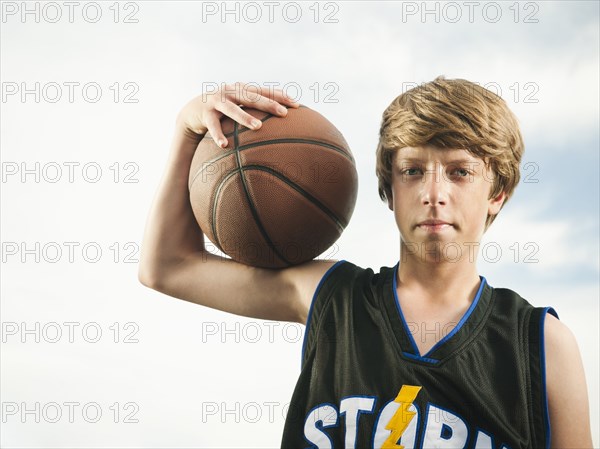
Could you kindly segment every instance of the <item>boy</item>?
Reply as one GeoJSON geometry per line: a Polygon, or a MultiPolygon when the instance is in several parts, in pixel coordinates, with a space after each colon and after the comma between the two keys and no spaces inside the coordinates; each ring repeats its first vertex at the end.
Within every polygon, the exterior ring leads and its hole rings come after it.
{"type": "Polygon", "coordinates": [[[379,274],[344,260],[316,260],[281,270],[254,268],[208,253],[189,205],[187,184],[190,162],[198,142],[207,131],[223,148],[227,143],[218,121],[223,114],[254,130],[261,126],[238,105],[246,105],[285,117],[287,107],[299,106],[279,92],[240,83],[217,93],[194,98],[180,112],[167,169],[149,217],[143,242],[139,278],[144,285],[169,295],[228,312],[263,319],[306,323],[302,370],[287,415],[281,447],[342,448],[366,447],[387,448],[502,448],[591,447],[587,391],[580,355],[572,333],[558,320],[552,308],[534,308],[512,290],[491,287],[476,269],[477,244],[517,185],[523,144],[516,119],[500,97],[467,80],[448,80],[441,77],[398,96],[384,112],[377,155],[378,192],[393,213],[400,233],[400,260],[393,268],[381,267],[379,274]]]}

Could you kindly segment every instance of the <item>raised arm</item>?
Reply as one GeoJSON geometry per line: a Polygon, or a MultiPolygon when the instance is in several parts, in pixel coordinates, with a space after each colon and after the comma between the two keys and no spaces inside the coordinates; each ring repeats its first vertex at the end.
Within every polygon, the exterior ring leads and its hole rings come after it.
{"type": "MultiPolygon", "coordinates": [[[[140,282],[146,286],[173,297],[239,315],[263,319],[299,322],[305,325],[311,299],[319,281],[327,270],[337,260],[315,260],[296,266],[279,270],[251,267],[211,253],[205,249],[203,234],[193,214],[189,200],[188,179],[191,162],[198,143],[207,132],[218,142],[222,139],[221,148],[227,145],[219,121],[223,114],[252,129],[259,129],[251,124],[252,117],[240,108],[240,104],[251,105],[241,94],[241,85],[228,86],[226,96],[222,91],[194,98],[179,113],[166,167],[148,216],[142,244],[138,276],[140,282]]],[[[277,106],[299,107],[279,91],[269,92],[258,87],[247,86],[260,94],[258,102],[254,96],[251,106],[284,117],[288,111],[278,112],[277,106]]]]}

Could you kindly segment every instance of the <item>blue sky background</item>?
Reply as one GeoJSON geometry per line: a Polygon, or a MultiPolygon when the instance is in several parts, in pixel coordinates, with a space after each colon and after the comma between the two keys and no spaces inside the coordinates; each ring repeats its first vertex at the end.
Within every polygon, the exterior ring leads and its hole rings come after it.
{"type": "MultiPolygon", "coordinates": [[[[4,2],[0,36],[2,89],[0,132],[4,175],[9,164],[96,163],[104,169],[98,183],[85,182],[78,170],[74,182],[21,182],[18,176],[7,176],[2,185],[1,242],[45,245],[49,242],[97,243],[104,255],[96,264],[84,260],[79,252],[71,263],[64,254],[56,263],[3,253],[1,305],[3,332],[0,385],[4,404],[99,403],[104,417],[94,424],[78,416],[73,423],[23,420],[17,412],[2,423],[1,444],[5,447],[279,447],[285,406],[289,401],[300,369],[301,327],[277,325],[272,339],[267,336],[268,324],[212,310],[153,292],[137,283],[136,253],[126,262],[127,244],[139,245],[149,207],[161,178],[178,111],[207,84],[239,81],[301,85],[300,101],[327,116],[344,134],[355,156],[359,173],[359,196],[351,223],[327,255],[366,267],[394,266],[399,257],[399,236],[392,214],[378,197],[375,173],[375,151],[382,112],[407,84],[427,82],[441,74],[497,87],[519,119],[526,146],[523,161],[537,164],[536,183],[521,183],[481,242],[498,244],[504,253],[495,264],[478,259],[479,270],[493,286],[511,288],[536,305],[552,305],[577,337],[584,360],[590,398],[595,448],[600,444],[598,399],[599,393],[598,225],[599,209],[599,14],[597,2],[519,2],[519,19],[515,22],[513,2],[498,2],[502,16],[493,23],[494,2],[481,2],[470,23],[465,2],[457,2],[462,18],[454,23],[450,3],[427,3],[440,11],[439,16],[402,15],[403,8],[422,7],[420,2],[320,2],[317,24],[309,3],[301,3],[302,18],[293,24],[280,13],[291,2],[281,2],[270,24],[266,5],[258,1],[264,16],[255,24],[245,16],[204,16],[201,2],[120,2],[117,24],[109,3],[101,3],[102,18],[94,24],[84,19],[79,8],[70,24],[66,6],[62,6],[62,19],[50,24],[53,12],[37,3],[41,15],[20,17],[21,2],[4,2]],[[101,341],[92,344],[79,337],[73,342],[24,341],[9,332],[11,323],[42,326],[55,322],[95,323],[104,331],[101,341]],[[78,89],[72,104],[64,98],[56,103],[6,94],[12,85],[32,87],[35,83],[96,82],[104,93],[97,103],[85,102],[78,89]],[[136,163],[136,183],[112,182],[110,165],[136,163]],[[513,262],[510,246],[517,244],[522,251],[528,241],[538,246],[537,263],[513,262]],[[336,83],[335,102],[323,102],[325,83],[336,83]],[[127,82],[136,84],[135,103],[123,102],[127,82]],[[130,402],[136,405],[136,423],[123,423],[130,402]],[[532,102],[525,102],[526,83],[537,88],[532,102]],[[120,100],[114,103],[110,86],[120,82],[120,100]],[[117,401],[122,413],[115,424],[110,406],[117,401]],[[121,343],[131,329],[137,329],[134,343],[121,343]],[[110,328],[117,321],[121,334],[117,344],[110,328]],[[121,251],[116,263],[110,248],[116,241],[121,251]],[[318,102],[309,87],[320,84],[318,102]],[[262,330],[261,339],[242,330],[262,330]],[[328,11],[338,23],[324,23],[328,11]],[[128,12],[137,23],[123,23],[128,12]],[[254,403],[261,419],[253,419],[254,403]],[[267,404],[276,404],[272,417],[267,404]]],[[[204,2],[204,7],[220,7],[221,2],[204,2]]]]}

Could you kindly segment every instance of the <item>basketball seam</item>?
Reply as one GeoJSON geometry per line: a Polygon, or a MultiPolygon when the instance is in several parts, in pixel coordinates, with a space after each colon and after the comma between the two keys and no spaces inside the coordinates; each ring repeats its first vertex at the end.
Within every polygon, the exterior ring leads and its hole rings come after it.
{"type": "MultiPolygon", "coordinates": [[[[276,249],[268,235],[261,221],[255,208],[249,193],[245,177],[244,176],[241,163],[241,159],[238,151],[236,151],[236,160],[238,167],[230,176],[226,176],[221,182],[219,186],[219,190],[226,180],[232,176],[237,172],[239,172],[247,202],[256,224],[266,243],[277,257],[288,265],[292,264],[276,249]]],[[[216,231],[216,209],[217,197],[216,195],[213,210],[213,218],[212,222],[213,232],[218,243],[219,240],[216,231]]],[[[238,126],[237,121],[234,126],[234,149],[237,149],[239,144],[239,140],[237,132],[238,126]]]]}
{"type": "Polygon", "coordinates": [[[283,139],[276,139],[266,140],[258,142],[254,142],[249,144],[244,145],[240,147],[240,151],[244,150],[258,146],[269,145],[280,143],[307,143],[316,145],[335,150],[337,152],[338,152],[354,163],[354,159],[353,156],[335,145],[324,142],[311,139],[299,138],[285,138],[283,139]]]}
{"type": "Polygon", "coordinates": [[[219,237],[216,231],[216,225],[215,227],[216,219],[216,209],[219,196],[223,186],[226,180],[230,178],[235,173],[231,173],[231,174],[225,177],[219,184],[216,189],[212,207],[212,216],[211,225],[212,233],[214,237],[214,241],[220,251],[225,252],[220,244],[219,237]]]}
{"type": "Polygon", "coordinates": [[[266,166],[250,164],[252,165],[245,165],[240,169],[244,171],[253,169],[267,172],[275,176],[298,192],[314,204],[332,220],[341,231],[343,231],[347,225],[341,222],[334,212],[333,212],[325,205],[315,197],[298,185],[284,175],[266,166]]]}
{"type": "Polygon", "coordinates": [[[245,145],[239,148],[239,152],[237,147],[210,160],[203,163],[201,168],[195,173],[189,185],[189,189],[191,189],[196,179],[209,165],[217,162],[223,158],[233,154],[237,154],[241,151],[263,145],[272,145],[280,143],[306,143],[327,148],[332,149],[346,157],[349,160],[355,165],[353,157],[339,148],[319,141],[315,141],[308,139],[291,139],[276,139],[258,142],[245,145]]]}
{"type": "MultiPolygon", "coordinates": [[[[284,175],[267,167],[255,165],[246,166],[235,168],[224,177],[216,188],[213,204],[213,212],[212,227],[215,243],[222,252],[224,252],[217,233],[216,226],[216,209],[218,198],[223,187],[227,182],[231,178],[243,171],[250,170],[256,170],[268,172],[272,174],[287,184],[313,203],[330,218],[342,232],[346,226],[337,217],[337,216],[318,200],[284,175]]],[[[269,246],[273,249],[274,253],[280,257],[283,261],[291,265],[291,263],[276,250],[268,237],[258,217],[249,197],[248,198],[252,213],[261,232],[264,230],[263,236],[269,246]]],[[[239,174],[241,175],[243,180],[243,174],[239,174]]]]}
{"type": "Polygon", "coordinates": [[[236,150],[236,161],[238,165],[238,169],[240,170],[240,177],[249,207],[257,225],[266,242],[275,254],[288,265],[292,265],[275,247],[261,221],[259,217],[249,192],[246,180],[243,172],[239,147],[239,140],[238,127],[237,123],[233,131],[235,131],[234,138],[234,146],[236,150]]]}

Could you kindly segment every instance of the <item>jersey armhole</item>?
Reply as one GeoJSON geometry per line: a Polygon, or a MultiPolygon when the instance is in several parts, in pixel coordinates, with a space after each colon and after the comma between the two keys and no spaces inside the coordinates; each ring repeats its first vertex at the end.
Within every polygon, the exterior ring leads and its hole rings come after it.
{"type": "Polygon", "coordinates": [[[313,314],[317,298],[323,286],[330,275],[335,269],[347,261],[342,259],[330,267],[325,273],[321,279],[313,295],[309,309],[303,342],[302,346],[301,355],[301,369],[304,363],[306,347],[308,339],[309,332],[313,326],[312,322],[314,321],[313,314]]]}

